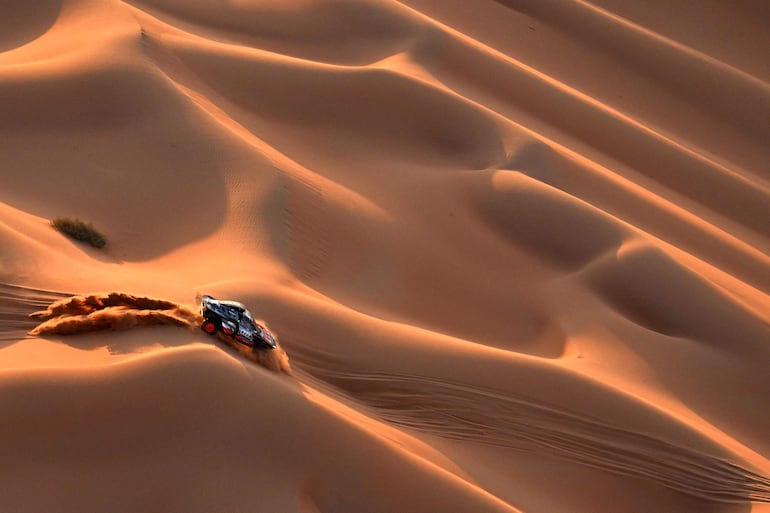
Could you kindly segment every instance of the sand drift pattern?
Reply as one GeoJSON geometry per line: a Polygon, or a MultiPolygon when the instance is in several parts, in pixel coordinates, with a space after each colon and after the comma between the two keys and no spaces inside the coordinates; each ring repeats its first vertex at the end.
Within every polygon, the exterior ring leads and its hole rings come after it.
{"type": "Polygon", "coordinates": [[[618,474],[648,479],[668,488],[706,500],[733,503],[749,501],[770,502],[770,479],[727,461],[642,434],[618,428],[526,398],[507,395],[501,392],[424,376],[415,375],[342,371],[304,356],[300,361],[301,368],[312,375],[342,390],[374,408],[381,417],[396,426],[434,434],[451,439],[550,455],[583,465],[618,474]]]}
{"type": "MultiPolygon", "coordinates": [[[[73,296],[53,302],[45,309],[28,315],[42,322],[30,332],[30,335],[70,335],[101,330],[125,330],[136,326],[151,325],[170,325],[194,329],[198,328],[203,320],[198,311],[188,306],[165,300],[146,297],[140,297],[118,292],[99,295],[73,296]]],[[[271,370],[290,374],[289,358],[279,345],[274,351],[253,351],[236,343],[219,332],[217,338],[236,350],[243,356],[271,370]]]]}
{"type": "Polygon", "coordinates": [[[29,317],[29,312],[35,309],[44,308],[49,304],[67,297],[67,294],[0,283],[0,341],[16,342],[24,337],[38,323],[29,317]]]}

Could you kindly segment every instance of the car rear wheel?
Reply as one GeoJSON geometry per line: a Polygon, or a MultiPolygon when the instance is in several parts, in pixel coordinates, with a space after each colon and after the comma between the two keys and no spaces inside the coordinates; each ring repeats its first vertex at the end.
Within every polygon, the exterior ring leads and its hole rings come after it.
{"type": "Polygon", "coordinates": [[[203,331],[209,334],[214,334],[217,330],[217,325],[213,322],[209,320],[205,320],[201,326],[201,327],[203,331]]]}

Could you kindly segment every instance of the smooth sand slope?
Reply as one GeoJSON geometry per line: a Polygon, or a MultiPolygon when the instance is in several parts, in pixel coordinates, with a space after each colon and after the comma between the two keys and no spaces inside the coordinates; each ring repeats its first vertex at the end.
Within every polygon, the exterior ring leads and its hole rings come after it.
{"type": "Polygon", "coordinates": [[[0,509],[19,513],[105,511],[232,512],[634,512],[753,513],[770,511],[770,128],[769,3],[760,0],[625,2],[617,0],[32,0],[0,3],[0,509]],[[280,336],[281,349],[271,355],[251,356],[197,331],[197,293],[242,301],[280,336]],[[102,251],[72,241],[49,227],[55,216],[81,217],[97,226],[110,241],[102,251]]]}

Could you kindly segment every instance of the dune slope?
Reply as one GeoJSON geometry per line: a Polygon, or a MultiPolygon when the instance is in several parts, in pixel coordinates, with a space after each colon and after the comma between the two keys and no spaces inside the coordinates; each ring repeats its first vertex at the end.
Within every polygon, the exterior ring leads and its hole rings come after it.
{"type": "Polygon", "coordinates": [[[630,3],[613,0],[33,0],[27,8],[0,3],[0,511],[258,511],[316,513],[358,511],[620,512],[767,513],[770,509],[770,222],[769,69],[765,53],[770,12],[763,1],[630,3]],[[239,300],[280,335],[281,347],[273,353],[244,352],[200,332],[196,295],[239,300]],[[48,221],[62,215],[92,222],[109,240],[103,251],[84,246],[55,231],[48,221]]]}

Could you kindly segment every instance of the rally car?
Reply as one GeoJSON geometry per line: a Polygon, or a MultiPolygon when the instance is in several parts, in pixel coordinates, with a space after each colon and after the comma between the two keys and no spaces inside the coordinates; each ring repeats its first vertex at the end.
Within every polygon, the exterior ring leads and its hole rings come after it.
{"type": "Polygon", "coordinates": [[[255,321],[252,315],[243,304],[233,301],[220,301],[208,295],[204,295],[201,300],[201,313],[204,319],[200,329],[210,335],[214,335],[220,330],[235,341],[241,344],[260,350],[271,350],[276,348],[276,340],[269,330],[255,321]]]}

